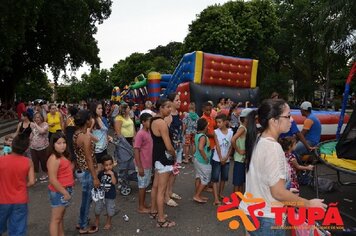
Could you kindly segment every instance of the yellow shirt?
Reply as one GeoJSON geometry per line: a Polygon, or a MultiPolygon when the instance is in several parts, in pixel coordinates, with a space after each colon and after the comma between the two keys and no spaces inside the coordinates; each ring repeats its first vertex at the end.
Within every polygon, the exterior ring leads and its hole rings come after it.
{"type": "Polygon", "coordinates": [[[52,133],[56,133],[57,130],[61,130],[60,117],[60,113],[58,112],[56,112],[54,116],[50,113],[47,114],[47,122],[49,125],[49,132],[52,133]],[[54,124],[54,126],[51,126],[51,124],[54,124]]]}
{"type": "Polygon", "coordinates": [[[121,135],[122,135],[126,138],[130,138],[134,137],[134,123],[132,119],[131,118],[127,118],[127,119],[120,115],[115,118],[115,121],[120,121],[122,122],[121,131],[121,135]]]}

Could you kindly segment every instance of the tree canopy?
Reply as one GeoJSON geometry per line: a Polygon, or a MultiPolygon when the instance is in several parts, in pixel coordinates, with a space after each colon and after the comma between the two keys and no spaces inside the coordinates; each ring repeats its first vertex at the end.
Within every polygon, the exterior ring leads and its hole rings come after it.
{"type": "Polygon", "coordinates": [[[85,63],[97,68],[101,62],[98,56],[99,51],[96,41],[93,36],[97,30],[97,25],[103,22],[111,13],[112,0],[85,0],[81,1],[71,0],[52,0],[14,1],[7,0],[0,2],[0,21],[1,27],[0,34],[1,42],[0,49],[1,53],[0,60],[0,72],[1,84],[0,95],[4,100],[8,100],[12,98],[14,93],[15,85],[19,83],[33,73],[28,73],[34,71],[44,71],[48,68],[52,71],[56,84],[60,71],[64,71],[67,66],[75,70],[85,63]]]}

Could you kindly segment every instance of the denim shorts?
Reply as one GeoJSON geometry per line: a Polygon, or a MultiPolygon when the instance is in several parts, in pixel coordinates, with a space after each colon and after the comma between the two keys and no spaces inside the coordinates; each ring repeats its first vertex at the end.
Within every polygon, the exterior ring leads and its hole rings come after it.
{"type": "MultiPolygon", "coordinates": [[[[257,217],[260,223],[260,227],[254,231],[248,231],[249,235],[252,236],[286,236],[286,234],[288,230],[284,229],[273,229],[274,226],[276,226],[275,223],[275,219],[273,218],[261,217],[257,217]]],[[[248,215],[248,217],[253,223],[251,216],[248,215]]]]}
{"type": "MultiPolygon", "coordinates": [[[[54,192],[50,190],[47,191],[49,191],[49,195],[51,206],[52,208],[61,207],[67,207],[70,205],[70,201],[72,200],[67,201],[63,199],[65,197],[59,192],[54,192]]],[[[71,187],[66,187],[66,189],[71,196],[73,195],[73,188],[71,187]]]]}
{"type": "Polygon", "coordinates": [[[138,188],[147,188],[149,185],[151,181],[152,171],[152,169],[144,169],[144,176],[141,177],[139,174],[140,173],[137,173],[138,183],[138,188]]]}
{"type": "Polygon", "coordinates": [[[100,215],[104,208],[106,209],[107,215],[111,217],[115,215],[116,208],[115,199],[111,199],[105,198],[106,199],[101,199],[96,202],[95,203],[95,215],[100,215]]]}
{"type": "Polygon", "coordinates": [[[221,181],[228,181],[229,169],[229,162],[224,165],[221,165],[221,163],[217,161],[213,160],[211,160],[212,170],[211,178],[211,182],[216,182],[214,183],[221,181]]]}
{"type": "Polygon", "coordinates": [[[237,162],[239,161],[234,161],[233,178],[233,185],[236,186],[242,186],[245,182],[245,177],[246,175],[245,170],[246,166],[245,163],[237,162]]]}

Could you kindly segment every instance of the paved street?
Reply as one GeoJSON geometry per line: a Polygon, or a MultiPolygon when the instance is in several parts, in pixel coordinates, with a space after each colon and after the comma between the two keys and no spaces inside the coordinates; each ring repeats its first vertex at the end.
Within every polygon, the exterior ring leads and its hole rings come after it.
{"type": "MultiPolygon", "coordinates": [[[[148,215],[139,214],[136,212],[137,206],[137,188],[134,182],[132,183],[133,191],[130,196],[124,197],[119,194],[116,200],[119,212],[113,219],[113,229],[110,231],[103,230],[105,216],[101,220],[101,228],[97,235],[243,235],[243,230],[234,231],[228,230],[228,222],[219,222],[216,218],[216,208],[212,204],[212,199],[205,205],[193,202],[192,197],[194,186],[193,165],[189,165],[184,169],[182,169],[175,186],[175,191],[181,195],[183,199],[179,201],[179,206],[175,208],[166,207],[169,218],[177,223],[176,227],[169,229],[161,229],[157,228],[154,220],[150,219],[148,215]],[[122,217],[126,213],[129,217],[129,221],[125,222],[122,217]],[[139,228],[139,233],[136,232],[139,228]]],[[[48,225],[50,214],[50,207],[46,189],[47,183],[38,183],[30,191],[29,235],[48,235],[48,225]]],[[[66,235],[77,235],[75,228],[79,212],[81,190],[78,182],[75,188],[75,193],[72,205],[68,209],[65,216],[65,229],[66,235]]],[[[231,184],[229,184],[226,193],[233,190],[231,184]]],[[[209,192],[204,195],[211,197],[209,192]]],[[[94,212],[89,215],[94,218],[94,212]]]]}

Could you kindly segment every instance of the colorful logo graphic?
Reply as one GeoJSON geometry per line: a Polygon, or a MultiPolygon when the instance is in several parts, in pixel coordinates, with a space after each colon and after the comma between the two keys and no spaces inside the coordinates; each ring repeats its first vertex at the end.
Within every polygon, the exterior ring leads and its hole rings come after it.
{"type": "MultiPolygon", "coordinates": [[[[330,229],[343,229],[344,224],[337,206],[338,203],[330,203],[326,212],[323,208],[311,207],[307,208],[301,203],[282,203],[283,204],[292,206],[280,206],[280,202],[278,206],[271,206],[271,213],[274,214],[275,224],[275,228],[282,227],[286,215],[287,217],[287,221],[290,226],[296,228],[306,225],[311,227],[316,225],[318,221],[323,221],[319,228],[330,229]],[[296,207],[298,208],[298,212],[296,212],[296,207]]],[[[238,217],[247,231],[255,231],[260,227],[260,223],[258,217],[263,217],[264,215],[262,210],[266,205],[264,199],[260,198],[253,198],[253,194],[249,193],[243,194],[239,192],[235,192],[230,195],[230,198],[226,197],[222,201],[226,204],[217,208],[217,217],[219,221],[230,220],[229,225],[229,229],[238,229],[240,226],[240,222],[234,217],[238,217]],[[241,201],[246,203],[248,205],[247,209],[249,217],[243,210],[238,208],[241,201]]]]}

